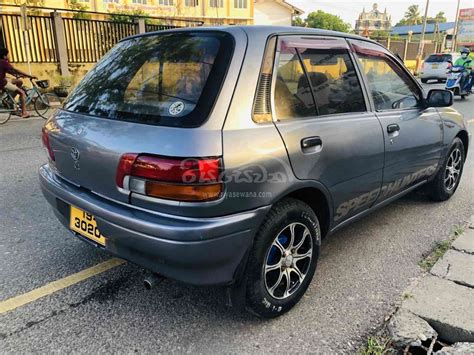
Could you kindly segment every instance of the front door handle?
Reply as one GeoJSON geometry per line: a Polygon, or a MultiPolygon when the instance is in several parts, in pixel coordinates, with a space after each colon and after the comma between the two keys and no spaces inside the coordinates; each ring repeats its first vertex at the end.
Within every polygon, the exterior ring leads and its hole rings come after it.
{"type": "Polygon", "coordinates": [[[389,124],[387,127],[387,132],[390,134],[392,134],[399,131],[400,129],[399,125],[397,124],[389,124]]]}
{"type": "Polygon", "coordinates": [[[301,148],[304,153],[313,153],[321,151],[322,147],[322,139],[318,136],[314,136],[312,137],[308,137],[301,140],[301,148]]]}

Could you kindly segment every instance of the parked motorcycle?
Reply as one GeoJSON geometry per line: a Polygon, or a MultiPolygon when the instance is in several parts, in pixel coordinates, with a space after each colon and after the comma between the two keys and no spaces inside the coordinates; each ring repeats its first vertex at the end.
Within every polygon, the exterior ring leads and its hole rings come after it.
{"type": "Polygon", "coordinates": [[[466,81],[461,88],[461,82],[463,75],[463,73],[467,70],[465,66],[452,66],[447,69],[448,72],[446,84],[446,89],[452,91],[455,96],[459,96],[463,99],[472,93],[472,74],[468,76],[466,81]]]}

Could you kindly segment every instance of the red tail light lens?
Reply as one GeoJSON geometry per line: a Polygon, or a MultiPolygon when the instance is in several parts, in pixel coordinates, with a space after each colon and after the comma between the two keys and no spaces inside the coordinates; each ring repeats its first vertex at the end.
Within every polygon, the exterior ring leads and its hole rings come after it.
{"type": "Polygon", "coordinates": [[[117,186],[124,188],[124,181],[127,176],[131,177],[127,187],[132,191],[150,196],[173,200],[186,201],[206,201],[218,199],[222,190],[223,186],[220,182],[221,158],[171,158],[148,155],[141,155],[130,153],[122,155],[117,171],[116,180],[117,186]]]}
{"type": "Polygon", "coordinates": [[[124,186],[124,178],[129,175],[131,175],[132,168],[135,161],[138,156],[138,154],[127,153],[127,154],[122,155],[119,164],[117,171],[116,178],[116,184],[121,188],[125,187],[124,186]]]}
{"type": "Polygon", "coordinates": [[[49,155],[49,157],[51,161],[55,161],[55,156],[50,144],[48,132],[44,126],[42,129],[42,141],[43,145],[47,151],[49,155]]]}

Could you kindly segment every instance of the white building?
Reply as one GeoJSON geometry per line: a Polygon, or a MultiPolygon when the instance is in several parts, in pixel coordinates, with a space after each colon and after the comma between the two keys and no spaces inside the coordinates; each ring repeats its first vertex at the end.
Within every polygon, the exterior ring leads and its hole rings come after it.
{"type": "Polygon", "coordinates": [[[272,25],[291,26],[293,17],[302,15],[305,12],[283,0],[254,0],[254,25],[272,25]]]}

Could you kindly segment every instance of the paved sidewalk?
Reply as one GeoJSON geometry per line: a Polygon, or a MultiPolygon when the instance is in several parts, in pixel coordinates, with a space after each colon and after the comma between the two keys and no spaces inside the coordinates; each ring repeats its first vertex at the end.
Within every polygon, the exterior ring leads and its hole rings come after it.
{"type": "Polygon", "coordinates": [[[422,348],[428,353],[448,354],[455,353],[474,353],[474,216],[472,216],[468,227],[452,244],[450,249],[438,260],[428,273],[405,291],[400,309],[393,315],[388,325],[389,331],[395,345],[408,352],[412,348],[422,348]],[[441,344],[452,344],[441,349],[441,344]]]}

